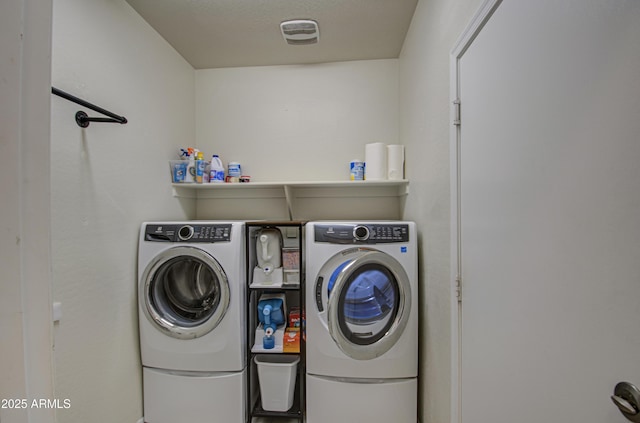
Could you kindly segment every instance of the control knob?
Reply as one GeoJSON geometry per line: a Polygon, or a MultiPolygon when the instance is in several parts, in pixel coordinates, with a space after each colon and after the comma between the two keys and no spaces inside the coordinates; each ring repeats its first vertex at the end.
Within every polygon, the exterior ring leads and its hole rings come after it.
{"type": "Polygon", "coordinates": [[[359,225],[361,226],[356,226],[353,231],[353,235],[356,240],[360,241],[364,241],[368,239],[370,235],[370,232],[368,227],[359,225]]]}
{"type": "Polygon", "coordinates": [[[189,225],[184,225],[186,226],[181,227],[178,233],[179,238],[184,241],[191,239],[194,233],[194,229],[193,227],[189,225]]]}

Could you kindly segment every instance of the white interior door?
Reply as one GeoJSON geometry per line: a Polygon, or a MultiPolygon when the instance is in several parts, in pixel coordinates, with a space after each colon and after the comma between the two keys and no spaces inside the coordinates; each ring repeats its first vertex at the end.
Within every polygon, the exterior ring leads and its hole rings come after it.
{"type": "Polygon", "coordinates": [[[461,101],[461,121],[457,159],[459,223],[457,227],[462,288],[459,377],[459,419],[464,423],[534,423],[549,422],[622,423],[627,421],[609,399],[618,381],[628,381],[640,385],[640,0],[506,0],[498,5],[488,21],[458,57],[458,94],[461,101]]]}

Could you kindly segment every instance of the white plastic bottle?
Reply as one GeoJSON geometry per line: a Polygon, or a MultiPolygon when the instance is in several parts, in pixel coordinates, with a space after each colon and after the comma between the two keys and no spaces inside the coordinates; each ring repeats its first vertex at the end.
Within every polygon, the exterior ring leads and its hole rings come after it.
{"type": "Polygon", "coordinates": [[[212,183],[217,183],[224,182],[225,178],[224,171],[224,166],[219,156],[214,154],[212,157],[211,162],[210,169],[211,167],[209,181],[212,183]]]}
{"type": "Polygon", "coordinates": [[[191,152],[188,159],[187,169],[186,170],[184,182],[187,183],[194,183],[196,175],[195,154],[194,152],[191,152]]]}

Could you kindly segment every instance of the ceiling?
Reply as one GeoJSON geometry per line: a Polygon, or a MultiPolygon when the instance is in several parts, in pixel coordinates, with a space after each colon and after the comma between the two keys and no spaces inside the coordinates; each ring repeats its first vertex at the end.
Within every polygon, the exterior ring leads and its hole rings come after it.
{"type": "Polygon", "coordinates": [[[418,0],[126,0],[143,18],[196,69],[249,66],[318,63],[342,61],[398,58],[418,0]],[[318,44],[306,45],[288,45],[280,32],[280,22],[290,19],[312,19],[318,22],[320,37],[318,44]]]}

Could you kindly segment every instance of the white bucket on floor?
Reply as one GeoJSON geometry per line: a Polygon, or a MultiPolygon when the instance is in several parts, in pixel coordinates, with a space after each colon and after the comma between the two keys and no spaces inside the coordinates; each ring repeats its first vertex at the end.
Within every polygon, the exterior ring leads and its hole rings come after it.
{"type": "Polygon", "coordinates": [[[262,408],[267,411],[278,411],[282,412],[287,411],[292,407],[294,398],[297,367],[300,357],[293,355],[287,355],[271,354],[269,355],[257,355],[254,359],[257,366],[261,397],[262,399],[262,408]]]}

